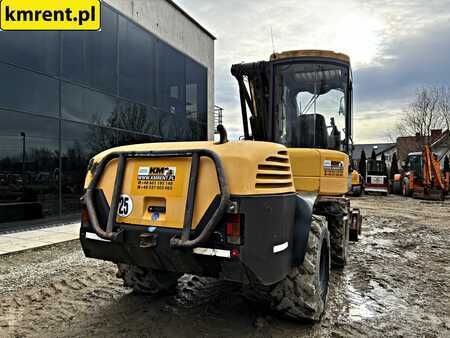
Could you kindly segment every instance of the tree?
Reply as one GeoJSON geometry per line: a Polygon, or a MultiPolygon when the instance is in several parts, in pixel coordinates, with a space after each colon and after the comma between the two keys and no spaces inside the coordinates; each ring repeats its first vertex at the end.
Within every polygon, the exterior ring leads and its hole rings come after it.
{"type": "Polygon", "coordinates": [[[387,171],[386,158],[384,152],[383,152],[381,156],[381,160],[384,164],[384,172],[385,170],[384,174],[387,176],[388,175],[387,171]]]}
{"type": "Polygon", "coordinates": [[[439,96],[438,105],[439,111],[447,129],[448,130],[450,130],[450,88],[447,86],[441,86],[439,90],[439,96]]]}
{"type": "Polygon", "coordinates": [[[359,164],[358,171],[359,169],[359,174],[363,176],[365,179],[366,175],[366,155],[364,150],[362,150],[360,159],[359,164]]]}
{"type": "Polygon", "coordinates": [[[399,173],[398,164],[397,156],[396,153],[394,153],[392,159],[390,171],[390,179],[393,180],[395,175],[399,173]]]}
{"type": "Polygon", "coordinates": [[[376,160],[376,156],[375,149],[372,149],[371,158],[372,160],[376,160]]]}
{"type": "Polygon", "coordinates": [[[443,116],[440,111],[441,109],[440,104],[442,92],[438,86],[430,86],[428,87],[422,87],[417,89],[415,98],[403,115],[400,122],[397,125],[397,130],[398,134],[407,136],[416,135],[423,136],[427,139],[431,134],[431,130],[436,129],[442,129],[445,125],[443,116]]]}
{"type": "Polygon", "coordinates": [[[438,104],[440,113],[447,129],[448,134],[447,137],[447,149],[450,150],[450,88],[447,86],[442,86],[440,89],[439,101],[438,104]]]}

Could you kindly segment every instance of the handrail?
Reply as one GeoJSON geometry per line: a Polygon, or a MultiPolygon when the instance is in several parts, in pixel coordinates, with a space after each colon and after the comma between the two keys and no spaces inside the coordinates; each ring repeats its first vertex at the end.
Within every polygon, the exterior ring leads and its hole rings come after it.
{"type": "Polygon", "coordinates": [[[116,241],[120,239],[121,231],[115,232],[118,201],[120,197],[126,165],[126,159],[131,158],[192,157],[191,169],[183,228],[181,238],[172,237],[169,244],[173,247],[191,248],[200,244],[207,240],[213,232],[215,227],[222,217],[224,212],[230,201],[230,194],[222,163],[218,155],[213,151],[206,149],[195,149],[193,150],[158,151],[140,152],[114,152],[107,155],[101,160],[93,175],[93,177],[81,201],[86,205],[90,222],[94,231],[99,237],[107,240],[116,241]],[[214,162],[218,179],[220,191],[220,201],[219,205],[210,218],[197,237],[193,239],[189,238],[192,226],[192,221],[195,204],[195,199],[196,185],[198,180],[199,162],[202,156],[210,158],[214,162]],[[106,227],[106,231],[102,229],[99,223],[94,202],[94,192],[108,163],[118,157],[118,162],[114,189],[106,227]]]}

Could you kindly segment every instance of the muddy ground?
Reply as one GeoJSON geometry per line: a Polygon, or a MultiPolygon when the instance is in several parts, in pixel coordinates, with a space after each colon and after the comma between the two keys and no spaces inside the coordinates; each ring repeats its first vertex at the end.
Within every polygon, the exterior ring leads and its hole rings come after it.
{"type": "Polygon", "coordinates": [[[359,243],[352,243],[350,249],[351,261],[344,271],[333,271],[327,312],[320,324],[312,324],[287,321],[253,307],[240,297],[224,292],[215,300],[189,308],[179,306],[171,295],[155,298],[137,296],[122,286],[116,278],[113,264],[84,258],[77,241],[33,251],[0,257],[0,336],[58,336],[71,337],[118,336],[123,337],[140,336],[163,337],[232,337],[237,336],[260,337],[292,337],[301,336],[324,337],[359,336],[403,336],[450,337],[450,200],[443,203],[420,201],[394,196],[368,196],[353,200],[355,205],[361,207],[364,216],[363,235],[359,243]]]}

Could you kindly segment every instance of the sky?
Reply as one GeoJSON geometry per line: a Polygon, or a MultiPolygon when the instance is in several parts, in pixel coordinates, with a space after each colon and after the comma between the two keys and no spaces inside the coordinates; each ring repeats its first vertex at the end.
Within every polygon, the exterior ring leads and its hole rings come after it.
{"type": "Polygon", "coordinates": [[[236,80],[230,75],[230,66],[235,63],[268,60],[274,48],[278,52],[297,49],[326,49],[349,54],[352,63],[354,82],[354,143],[369,143],[386,142],[393,127],[414,98],[417,87],[434,84],[441,85],[450,85],[450,0],[346,0],[334,1],[312,0],[232,0],[222,1],[200,0],[175,0],[179,5],[217,37],[215,48],[215,104],[224,108],[224,124],[233,139],[243,134],[241,125],[239,99],[236,80]],[[273,34],[274,46],[272,45],[271,30],[273,34]]]}

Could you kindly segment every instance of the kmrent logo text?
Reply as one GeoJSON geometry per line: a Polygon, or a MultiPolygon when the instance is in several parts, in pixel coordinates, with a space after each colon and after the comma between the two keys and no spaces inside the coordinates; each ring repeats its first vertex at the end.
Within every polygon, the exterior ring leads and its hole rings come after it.
{"type": "Polygon", "coordinates": [[[10,30],[100,30],[101,15],[100,8],[100,0],[32,0],[1,0],[0,5],[0,29],[5,31],[10,30]]]}

